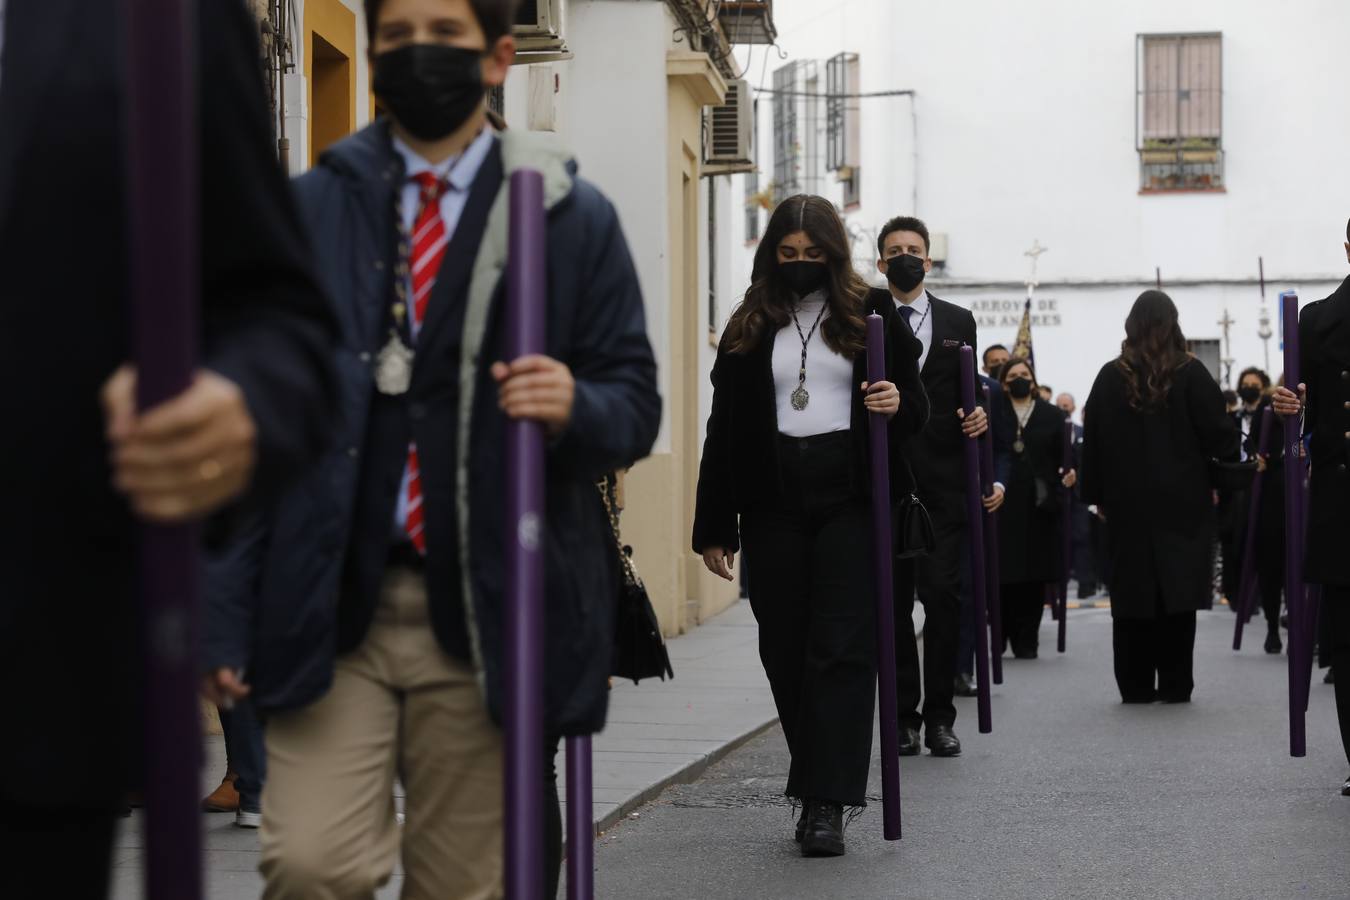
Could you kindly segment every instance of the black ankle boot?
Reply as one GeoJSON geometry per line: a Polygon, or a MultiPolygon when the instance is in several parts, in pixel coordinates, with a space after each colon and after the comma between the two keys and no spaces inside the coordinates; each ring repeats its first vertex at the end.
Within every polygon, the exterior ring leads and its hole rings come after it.
{"type": "Polygon", "coordinates": [[[810,801],[803,801],[800,815],[795,828],[795,840],[798,844],[802,843],[810,808],[810,801]]]}
{"type": "Polygon", "coordinates": [[[806,857],[830,857],[845,855],[845,845],[843,836],[842,805],[831,801],[808,801],[806,821],[802,839],[802,855],[806,857]]]}

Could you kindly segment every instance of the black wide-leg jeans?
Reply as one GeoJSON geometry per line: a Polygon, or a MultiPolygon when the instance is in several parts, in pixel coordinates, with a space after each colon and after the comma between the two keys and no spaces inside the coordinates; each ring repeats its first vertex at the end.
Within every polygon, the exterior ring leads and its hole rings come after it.
{"type": "Polygon", "coordinates": [[[749,601],[759,626],[759,648],[791,755],[787,796],[799,799],[828,800],[848,806],[865,806],[875,707],[875,619],[870,504],[860,491],[861,473],[856,472],[849,431],[797,439],[781,437],[779,449],[784,490],[774,507],[751,510],[742,517],[742,543],[750,577],[749,601]]]}
{"type": "Polygon", "coordinates": [[[1194,686],[1193,664],[1197,619],[1195,611],[1171,614],[1165,611],[1159,598],[1154,617],[1136,618],[1113,615],[1114,670],[1122,700],[1127,703],[1144,703],[1160,700],[1167,702],[1184,702],[1189,700],[1194,686]]]}

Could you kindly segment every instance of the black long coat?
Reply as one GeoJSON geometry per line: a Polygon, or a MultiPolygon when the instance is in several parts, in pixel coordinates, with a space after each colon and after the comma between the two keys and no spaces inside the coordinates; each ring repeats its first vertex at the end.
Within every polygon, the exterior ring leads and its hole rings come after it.
{"type": "Polygon", "coordinates": [[[1151,412],[1136,411],[1127,404],[1125,377],[1113,360],[1101,369],[1085,407],[1082,483],[1085,502],[1103,508],[1109,527],[1112,580],[1110,586],[1113,616],[1147,619],[1156,615],[1159,605],[1170,615],[1210,607],[1212,600],[1212,564],[1216,525],[1209,469],[1210,459],[1236,460],[1240,437],[1236,425],[1227,414],[1220,389],[1204,365],[1193,358],[1177,370],[1163,410],[1151,412]]]}
{"type": "MultiPolygon", "coordinates": [[[[0,751],[0,796],[22,803],[108,808],[121,803],[120,765],[131,761],[139,723],[137,679],[136,528],[124,499],[113,491],[98,396],[101,384],[130,354],[122,71],[117,36],[125,22],[117,4],[46,0],[7,4],[0,95],[0,381],[8,388],[0,405],[8,429],[0,446],[0,681],[9,686],[0,751]]],[[[274,155],[252,21],[240,3],[198,3],[201,251],[202,362],[241,387],[259,433],[255,496],[274,493],[321,453],[331,430],[335,379],[330,361],[335,322],[314,276],[302,229],[274,155]]]]}
{"type": "MultiPolygon", "coordinates": [[[[1062,477],[1058,470],[1064,466],[1064,413],[1053,404],[1037,399],[1022,433],[1023,452],[1012,451],[1004,503],[999,512],[1000,580],[1007,584],[1057,582],[1060,576],[1062,533],[1062,477]],[[1041,508],[1037,508],[1038,479],[1048,493],[1047,501],[1041,508]]],[[[1015,439],[1017,432],[1017,418],[1010,399],[1004,395],[996,406],[999,430],[1015,439]]]]}
{"type": "Polygon", "coordinates": [[[1345,552],[1350,534],[1350,476],[1346,469],[1350,458],[1350,279],[1346,280],[1332,295],[1305,308],[1300,319],[1301,380],[1308,386],[1308,403],[1304,428],[1312,435],[1310,448],[1312,465],[1305,579],[1315,584],[1350,585],[1350,563],[1345,552]]]}
{"type": "MultiPolygon", "coordinates": [[[[772,358],[776,335],[771,329],[756,349],[744,354],[729,353],[723,341],[711,374],[714,393],[701,462],[691,547],[697,554],[714,546],[737,552],[740,547],[738,516],[751,509],[774,502],[783,489],[778,454],[778,424],[772,358]]],[[[900,410],[889,425],[890,476],[892,496],[900,499],[913,491],[914,481],[907,457],[908,438],[922,430],[929,418],[929,404],[916,366],[922,347],[896,312],[888,294],[873,293],[868,300],[868,311],[880,314],[885,322],[887,377],[901,393],[900,410]]],[[[865,493],[870,483],[867,440],[869,417],[864,407],[862,391],[854,392],[850,423],[859,493],[865,493]]],[[[854,377],[859,385],[866,380],[866,358],[861,353],[854,364],[854,377]]]]}

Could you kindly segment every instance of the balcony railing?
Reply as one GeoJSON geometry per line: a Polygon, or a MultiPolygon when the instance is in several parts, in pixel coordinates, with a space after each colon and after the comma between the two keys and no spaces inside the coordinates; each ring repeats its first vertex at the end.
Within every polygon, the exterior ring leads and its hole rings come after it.
{"type": "Polygon", "coordinates": [[[1224,189],[1224,153],[1217,139],[1149,139],[1139,151],[1140,167],[1140,189],[1143,193],[1174,191],[1219,191],[1224,189]]]}
{"type": "Polygon", "coordinates": [[[718,20],[730,44],[773,44],[777,37],[772,14],[772,0],[765,0],[765,2],[723,2],[718,9],[718,20]]]}

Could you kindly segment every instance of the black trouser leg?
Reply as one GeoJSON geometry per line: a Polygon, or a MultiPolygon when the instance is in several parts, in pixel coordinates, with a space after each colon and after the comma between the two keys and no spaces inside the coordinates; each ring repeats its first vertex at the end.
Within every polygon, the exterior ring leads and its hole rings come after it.
{"type": "Polygon", "coordinates": [[[895,602],[894,607],[898,723],[900,728],[922,729],[922,717],[919,711],[922,684],[921,663],[913,621],[917,567],[916,560],[896,560],[894,571],[895,602]]]}
{"type": "Polygon", "coordinates": [[[1328,644],[1322,653],[1334,672],[1334,687],[1340,732],[1348,763],[1350,760],[1350,587],[1324,586],[1321,614],[1325,623],[1322,639],[1328,644]]]}
{"type": "Polygon", "coordinates": [[[1196,631],[1196,612],[1160,616],[1155,622],[1155,639],[1157,643],[1156,665],[1158,680],[1158,697],[1164,701],[1177,702],[1189,700],[1194,687],[1193,674],[1194,646],[1196,631]]]}
{"type": "Polygon", "coordinates": [[[1004,619],[1005,639],[1011,646],[1015,654],[1025,654],[1038,651],[1039,631],[1044,612],[1046,587],[1042,582],[1002,584],[1000,590],[1004,619]]]}
{"type": "Polygon", "coordinates": [[[1150,702],[1155,699],[1156,662],[1152,631],[1153,621],[1149,619],[1136,619],[1116,616],[1112,621],[1113,635],[1114,671],[1119,690],[1123,701],[1127,703],[1139,703],[1150,702]]]}
{"type": "Polygon", "coordinates": [[[558,789],[557,759],[560,742],[557,737],[546,739],[545,750],[545,811],[545,870],[546,888],[545,897],[551,900],[557,896],[563,859],[563,824],[558,789]]]}
{"type": "Polygon", "coordinates": [[[1257,564],[1257,576],[1262,608],[1269,632],[1278,634],[1283,592],[1284,571],[1282,554],[1277,555],[1267,552],[1258,551],[1257,564]]]}
{"type": "MultiPolygon", "coordinates": [[[[929,726],[954,724],[956,717],[952,668],[956,659],[959,634],[960,547],[965,538],[965,528],[961,511],[962,497],[957,495],[938,499],[928,507],[934,524],[936,546],[934,552],[915,561],[915,577],[918,598],[925,610],[922,689],[918,682],[918,667],[911,656],[904,665],[897,667],[898,718],[902,727],[917,728],[921,721],[929,726]],[[918,715],[920,693],[923,697],[922,715],[918,715]]],[[[912,599],[896,596],[897,630],[907,627],[903,619],[912,618],[912,599]]]]}
{"type": "Polygon", "coordinates": [[[63,808],[36,807],[12,803],[0,797],[0,898],[59,898],[63,900],[104,900],[108,892],[112,845],[116,818],[113,812],[63,808]]]}
{"type": "Polygon", "coordinates": [[[755,561],[750,601],[760,627],[760,652],[793,758],[786,793],[793,798],[828,800],[851,806],[865,805],[875,702],[875,622],[869,504],[853,492],[854,472],[849,433],[783,441],[780,446],[786,498],[781,509],[753,511],[742,519],[744,552],[755,561]]]}

